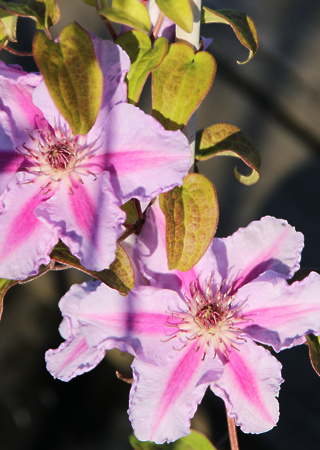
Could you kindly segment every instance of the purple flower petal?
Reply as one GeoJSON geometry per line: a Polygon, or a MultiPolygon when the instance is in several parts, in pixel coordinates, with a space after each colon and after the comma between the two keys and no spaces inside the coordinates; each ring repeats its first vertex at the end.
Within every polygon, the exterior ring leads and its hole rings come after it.
{"type": "Polygon", "coordinates": [[[247,299],[246,303],[243,308],[243,313],[247,321],[244,325],[243,330],[253,339],[271,346],[277,351],[288,348],[301,342],[296,340],[306,334],[319,332],[320,318],[319,296],[320,288],[320,278],[318,274],[312,273],[301,282],[296,282],[289,286],[284,279],[277,277],[273,272],[268,272],[240,290],[238,295],[247,299]]]}
{"type": "Polygon", "coordinates": [[[39,184],[35,182],[33,177],[20,172],[12,180],[3,194],[0,199],[0,205],[2,202],[2,207],[0,211],[0,223],[1,227],[0,240],[0,273],[2,278],[13,279],[23,279],[29,276],[37,274],[41,264],[49,264],[50,260],[49,254],[54,246],[58,241],[57,233],[37,219],[33,212],[35,208],[46,199],[40,192],[40,188],[39,184]]]}
{"type": "Polygon", "coordinates": [[[223,374],[220,379],[210,386],[213,392],[224,400],[230,417],[234,417],[236,424],[240,426],[243,432],[248,433],[260,433],[268,431],[275,426],[278,420],[279,412],[278,402],[276,399],[282,382],[281,373],[281,365],[268,351],[252,342],[249,339],[239,347],[240,351],[234,350],[230,353],[229,361],[226,362],[223,374]]]}
{"type": "Polygon", "coordinates": [[[100,151],[101,165],[106,165],[110,171],[112,184],[118,197],[124,200],[134,197],[143,200],[149,200],[161,193],[172,188],[177,185],[182,183],[183,178],[186,174],[191,164],[191,151],[186,137],[179,131],[167,131],[152,117],[130,104],[121,103],[115,106],[108,115],[105,124],[103,134],[105,145],[100,151]]]}
{"type": "Polygon", "coordinates": [[[121,233],[121,225],[125,219],[125,214],[120,208],[119,202],[115,196],[109,181],[108,173],[104,172],[95,178],[91,175],[87,175],[84,184],[71,179],[71,187],[68,179],[61,180],[59,188],[55,193],[46,203],[39,206],[35,211],[36,217],[41,218],[53,228],[75,256],[79,258],[81,263],[89,269],[98,271],[108,267],[115,258],[116,242],[121,233]]]}
{"type": "Polygon", "coordinates": [[[203,361],[201,352],[193,350],[197,342],[193,345],[187,346],[180,351],[176,350],[176,356],[168,364],[159,366],[148,364],[136,358],[132,364],[134,380],[130,393],[130,401],[129,416],[137,438],[142,441],[149,440],[160,444],[173,441],[190,433],[190,421],[203,397],[209,383],[213,382],[221,376],[223,369],[221,362],[218,358],[213,359],[211,354],[203,361]]]}
{"type": "Polygon", "coordinates": [[[214,239],[212,245],[212,250],[216,258],[216,263],[213,269],[220,273],[227,286],[233,283],[233,291],[235,291],[245,284],[251,281],[267,270],[272,270],[288,278],[292,276],[299,267],[300,257],[303,246],[303,235],[298,232],[284,220],[278,219],[271,217],[265,217],[258,221],[252,222],[248,227],[240,229],[231,236],[224,239],[214,239]]]}
{"type": "Polygon", "coordinates": [[[169,310],[178,310],[182,307],[187,308],[175,292],[162,290],[146,286],[137,288],[130,292],[127,297],[123,297],[116,291],[102,284],[92,292],[87,292],[86,298],[81,302],[77,317],[80,323],[81,331],[89,346],[102,346],[106,349],[117,348],[137,356],[141,359],[156,364],[163,364],[175,353],[169,340],[173,330],[167,325],[170,315],[169,310]]]}

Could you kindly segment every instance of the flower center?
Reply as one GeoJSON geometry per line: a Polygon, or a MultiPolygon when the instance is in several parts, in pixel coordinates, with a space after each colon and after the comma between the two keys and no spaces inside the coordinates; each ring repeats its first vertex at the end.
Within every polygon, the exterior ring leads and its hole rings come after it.
{"type": "Polygon", "coordinates": [[[59,142],[47,150],[47,160],[53,169],[60,171],[66,170],[73,156],[74,156],[71,148],[67,142],[59,142]]]}
{"type": "MultiPolygon", "coordinates": [[[[28,162],[27,171],[42,178],[40,192],[44,195],[56,189],[58,183],[64,178],[72,176],[76,181],[83,183],[82,176],[90,174],[96,177],[96,175],[87,168],[91,165],[87,163],[94,155],[94,148],[96,141],[92,144],[88,146],[86,136],[79,135],[75,137],[70,128],[63,129],[57,126],[53,127],[45,120],[40,120],[36,118],[36,123],[40,127],[32,132],[25,130],[31,140],[31,145],[22,145],[25,151],[21,152],[26,158],[28,162]]],[[[72,184],[70,181],[70,192],[72,195],[72,184]]]]}
{"type": "Polygon", "coordinates": [[[204,353],[202,359],[205,359],[207,353],[212,349],[214,356],[223,354],[227,360],[228,359],[230,348],[238,350],[237,346],[245,342],[244,335],[241,329],[241,324],[245,320],[242,315],[241,311],[243,304],[236,306],[234,304],[235,295],[230,295],[231,289],[224,293],[222,292],[223,284],[213,296],[212,287],[212,279],[210,278],[204,290],[200,289],[198,279],[190,284],[190,298],[185,296],[188,308],[187,312],[172,313],[174,320],[174,324],[168,323],[168,325],[177,327],[177,331],[171,337],[180,337],[185,342],[184,346],[192,341],[196,342],[195,351],[201,350],[204,353]]]}

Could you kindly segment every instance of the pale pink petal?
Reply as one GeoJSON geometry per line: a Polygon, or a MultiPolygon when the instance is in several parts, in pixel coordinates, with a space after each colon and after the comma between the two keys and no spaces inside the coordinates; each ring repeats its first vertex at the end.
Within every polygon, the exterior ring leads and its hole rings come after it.
{"type": "Polygon", "coordinates": [[[319,274],[313,272],[301,282],[296,282],[289,286],[283,278],[277,277],[273,272],[267,272],[266,274],[240,289],[237,295],[240,299],[247,299],[243,309],[243,315],[246,320],[243,325],[243,331],[247,333],[254,339],[265,344],[271,345],[277,351],[299,344],[301,340],[296,340],[306,334],[313,333],[318,334],[320,329],[320,303],[319,299],[320,287],[320,278],[319,274]]]}
{"type": "Polygon", "coordinates": [[[47,350],[45,357],[47,365],[47,369],[54,377],[64,381],[68,381],[74,377],[82,374],[91,370],[98,365],[100,361],[104,358],[105,353],[104,349],[95,347],[89,347],[79,331],[72,339],[64,342],[55,350],[47,350]]]}
{"type": "Polygon", "coordinates": [[[63,320],[59,328],[60,334],[67,340],[60,345],[58,349],[53,350],[51,349],[46,352],[47,369],[53,376],[67,382],[72,378],[83,373],[91,370],[103,359],[105,352],[103,348],[90,348],[81,333],[77,316],[80,302],[87,296],[88,291],[94,291],[99,284],[96,280],[79,285],[73,285],[67,293],[62,298],[58,304],[63,316],[63,320]]]}
{"type": "MultiPolygon", "coordinates": [[[[147,286],[142,286],[134,289],[125,297],[114,290],[102,284],[91,292],[87,290],[87,295],[80,305],[77,317],[80,323],[81,331],[89,346],[102,346],[106,349],[116,348],[137,355],[139,358],[155,364],[161,364],[167,361],[174,353],[172,341],[168,339],[177,329],[171,326],[175,321],[170,312],[173,311],[186,310],[186,306],[180,299],[177,293],[167,290],[162,290],[147,286]]],[[[177,345],[181,345],[180,340],[177,345]]]]}
{"type": "Polygon", "coordinates": [[[111,171],[111,181],[118,197],[125,200],[134,197],[144,200],[148,200],[156,196],[160,193],[170,189],[177,185],[182,184],[182,180],[191,165],[191,151],[186,137],[179,131],[167,131],[152,117],[146,114],[138,108],[130,104],[120,103],[111,110],[106,119],[102,136],[105,145],[99,149],[99,153],[96,157],[101,159],[101,163],[111,171]]]}
{"type": "Polygon", "coordinates": [[[212,250],[216,257],[216,262],[213,270],[218,271],[221,275],[222,279],[227,281],[226,288],[230,287],[231,283],[234,292],[246,283],[248,283],[267,270],[272,270],[281,274],[288,278],[292,276],[299,267],[300,257],[303,246],[303,235],[298,232],[284,220],[266,216],[259,221],[252,222],[245,228],[241,228],[232,235],[224,239],[214,239],[212,245],[212,250]]]}
{"type": "Polygon", "coordinates": [[[108,173],[103,173],[94,178],[92,175],[87,175],[83,184],[72,179],[71,192],[68,178],[60,181],[59,188],[46,204],[38,207],[35,214],[55,229],[61,239],[86,268],[98,271],[108,267],[115,258],[116,241],[121,233],[121,225],[125,219],[125,213],[120,209],[120,205],[114,194],[109,181],[108,173]]]}
{"type": "Polygon", "coordinates": [[[6,80],[10,79],[12,82],[16,82],[18,84],[22,84],[30,86],[35,87],[41,82],[42,78],[41,74],[33,73],[28,73],[23,70],[21,66],[17,65],[7,65],[2,61],[0,61],[0,80],[2,79],[6,80]]]}
{"type": "Polygon", "coordinates": [[[103,96],[101,109],[107,107],[107,112],[115,105],[123,102],[127,102],[127,85],[125,81],[125,77],[130,68],[130,60],[126,52],[120,47],[109,41],[94,37],[93,40],[94,47],[98,61],[102,70],[104,83],[103,90],[103,96]]]}
{"type": "Polygon", "coordinates": [[[223,368],[220,360],[209,355],[202,361],[202,352],[193,350],[197,343],[193,341],[193,345],[188,345],[180,351],[176,351],[176,355],[167,365],[155,366],[144,362],[136,358],[132,364],[134,380],[130,393],[130,402],[129,415],[136,437],[141,441],[150,440],[160,444],[173,441],[190,433],[190,420],[194,415],[198,405],[201,401],[208,385],[218,379],[221,375],[223,368]]]}
{"type": "Polygon", "coordinates": [[[39,183],[33,182],[33,177],[24,173],[18,173],[11,181],[6,189],[0,199],[0,227],[1,231],[0,238],[0,277],[11,279],[23,279],[29,276],[36,275],[41,264],[49,264],[50,260],[49,254],[58,240],[57,234],[51,229],[36,218],[34,214],[34,209],[46,199],[40,192],[40,187],[39,183]]]}
{"type": "Polygon", "coordinates": [[[1,127],[14,145],[13,149],[18,148],[18,150],[23,151],[22,145],[30,140],[25,130],[32,131],[35,127],[35,116],[43,117],[42,112],[32,103],[32,95],[34,88],[24,83],[19,83],[3,77],[0,77],[0,111],[6,112],[5,117],[1,116],[1,127]]]}
{"type": "Polygon", "coordinates": [[[69,126],[68,123],[60,113],[53,100],[48,90],[44,81],[43,81],[33,90],[32,100],[33,104],[37,106],[43,113],[46,119],[51,125],[53,128],[56,124],[63,129],[69,126]]]}
{"type": "Polygon", "coordinates": [[[278,393],[282,382],[281,373],[281,364],[267,350],[248,339],[248,341],[237,347],[241,351],[232,350],[229,356],[229,361],[225,364],[223,374],[220,379],[210,386],[213,392],[224,400],[227,408],[229,417],[235,418],[236,424],[240,426],[242,431],[246,433],[260,433],[268,431],[276,425],[279,415],[279,407],[277,399],[278,393]]]}

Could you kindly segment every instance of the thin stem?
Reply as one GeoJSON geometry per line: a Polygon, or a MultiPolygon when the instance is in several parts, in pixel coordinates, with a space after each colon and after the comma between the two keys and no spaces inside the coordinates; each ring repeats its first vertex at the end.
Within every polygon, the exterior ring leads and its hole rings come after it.
{"type": "Polygon", "coordinates": [[[11,48],[12,47],[6,46],[1,49],[6,50],[11,53],[18,56],[29,57],[33,56],[33,53],[31,52],[26,52],[11,48]]]}
{"type": "Polygon", "coordinates": [[[160,11],[157,21],[152,31],[150,38],[152,43],[154,42],[157,37],[158,34],[162,24],[165,16],[163,12],[160,11]]]}
{"type": "Polygon", "coordinates": [[[235,420],[234,418],[230,418],[227,413],[227,419],[229,436],[230,446],[231,450],[239,450],[236,428],[235,424],[235,420]]]}
{"type": "Polygon", "coordinates": [[[99,14],[99,16],[104,23],[109,32],[111,37],[114,42],[117,38],[118,37],[112,24],[107,17],[106,17],[99,13],[100,11],[100,6],[98,0],[96,0],[96,5],[95,5],[97,13],[99,14]]]}

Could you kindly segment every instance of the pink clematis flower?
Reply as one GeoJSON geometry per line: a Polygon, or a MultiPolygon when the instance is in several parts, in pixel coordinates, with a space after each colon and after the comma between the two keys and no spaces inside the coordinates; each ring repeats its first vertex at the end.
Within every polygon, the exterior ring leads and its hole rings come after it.
{"type": "Polygon", "coordinates": [[[157,121],[134,106],[126,103],[127,91],[124,79],[131,65],[128,56],[122,49],[113,43],[94,38],[93,43],[103,74],[104,81],[102,105],[94,126],[86,135],[74,136],[68,124],[58,111],[40,75],[24,73],[19,67],[9,67],[0,61],[0,278],[23,279],[37,273],[40,265],[50,263],[49,253],[60,238],[89,270],[101,270],[109,266],[114,259],[117,239],[122,232],[121,227],[126,215],[119,207],[133,196],[145,202],[181,183],[191,163],[191,152],[186,138],[180,131],[174,132],[165,130],[157,121]]]}
{"type": "Polygon", "coordinates": [[[129,416],[138,439],[160,443],[173,441],[189,433],[190,421],[208,386],[213,392],[224,400],[230,417],[247,433],[260,433],[270,430],[277,422],[279,413],[277,397],[281,382],[281,365],[260,343],[272,346],[276,352],[303,343],[305,333],[320,333],[320,275],[312,273],[302,281],[288,285],[287,281],[299,267],[300,254],[303,246],[303,236],[283,220],[266,217],[224,239],[215,238],[203,258],[189,272],[169,271],[166,266],[164,217],[158,206],[154,205],[148,212],[147,220],[139,238],[137,255],[143,274],[149,278],[151,286],[137,286],[125,298],[101,283],[88,283],[81,286],[73,286],[59,304],[64,318],[59,332],[66,340],[57,350],[49,350],[46,355],[48,369],[54,376],[66,381],[93,368],[103,357],[104,351],[113,348],[128,352],[135,356],[132,366],[134,379],[130,394],[129,416]]]}

